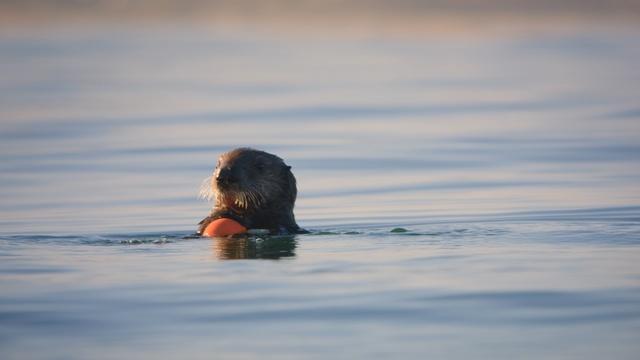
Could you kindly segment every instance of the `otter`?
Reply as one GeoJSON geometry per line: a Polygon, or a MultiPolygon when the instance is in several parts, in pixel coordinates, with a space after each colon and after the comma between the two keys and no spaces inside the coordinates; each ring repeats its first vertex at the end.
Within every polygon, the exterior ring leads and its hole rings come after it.
{"type": "Polygon", "coordinates": [[[220,218],[227,218],[235,220],[248,229],[267,229],[270,234],[287,234],[306,233],[296,223],[293,210],[297,195],[297,189],[296,180],[289,166],[278,156],[262,151],[249,148],[237,148],[221,155],[212,176],[204,180],[200,196],[210,200],[215,198],[215,204],[209,215],[200,221],[197,234],[201,235],[209,223],[220,218]]]}

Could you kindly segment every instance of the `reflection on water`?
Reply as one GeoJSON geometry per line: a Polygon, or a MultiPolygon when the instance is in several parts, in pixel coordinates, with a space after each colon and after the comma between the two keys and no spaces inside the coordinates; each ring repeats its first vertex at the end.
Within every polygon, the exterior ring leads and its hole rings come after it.
{"type": "Polygon", "coordinates": [[[295,236],[270,236],[260,237],[236,236],[234,237],[220,237],[211,239],[213,253],[216,258],[222,260],[251,259],[279,259],[285,257],[291,257],[295,256],[296,240],[295,236]]]}
{"type": "Polygon", "coordinates": [[[441,357],[455,359],[483,358],[532,359],[563,357],[635,359],[640,349],[637,329],[640,325],[640,267],[640,227],[638,207],[567,214],[524,214],[508,219],[499,217],[480,221],[407,225],[403,228],[355,226],[288,237],[266,238],[262,241],[246,238],[183,238],[189,233],[59,237],[0,236],[0,332],[4,359],[43,358],[85,359],[105,354],[99,358],[136,357],[144,350],[143,358],[235,358],[307,358],[314,353],[320,358],[369,359],[385,352],[404,358],[441,357]],[[257,259],[287,259],[283,261],[218,261],[219,259],[257,259]]]}

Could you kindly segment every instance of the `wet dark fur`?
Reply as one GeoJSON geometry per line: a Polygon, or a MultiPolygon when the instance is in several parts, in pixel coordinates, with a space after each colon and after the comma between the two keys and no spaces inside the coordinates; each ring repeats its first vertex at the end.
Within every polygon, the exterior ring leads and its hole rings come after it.
{"type": "Polygon", "coordinates": [[[219,218],[229,218],[237,221],[249,229],[268,229],[271,234],[288,234],[306,232],[296,224],[293,210],[297,194],[296,180],[290,169],[281,158],[267,152],[246,148],[239,148],[221,155],[210,182],[211,190],[215,196],[215,204],[210,214],[199,223],[198,234],[201,234],[210,222],[219,218]]]}

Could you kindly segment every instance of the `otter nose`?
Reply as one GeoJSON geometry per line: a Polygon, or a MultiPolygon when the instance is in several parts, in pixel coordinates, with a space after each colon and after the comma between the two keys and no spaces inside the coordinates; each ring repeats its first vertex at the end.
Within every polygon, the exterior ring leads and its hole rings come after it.
{"type": "Polygon", "coordinates": [[[218,184],[224,185],[228,185],[237,181],[233,173],[229,167],[220,168],[216,176],[216,180],[218,184]]]}

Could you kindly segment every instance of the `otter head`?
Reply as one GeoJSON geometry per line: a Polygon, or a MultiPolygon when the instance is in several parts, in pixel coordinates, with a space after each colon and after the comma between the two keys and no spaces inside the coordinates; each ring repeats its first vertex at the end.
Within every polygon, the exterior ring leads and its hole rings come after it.
{"type": "Polygon", "coordinates": [[[215,209],[230,209],[237,213],[252,213],[261,209],[278,208],[285,208],[292,209],[295,201],[297,192],[295,179],[290,171],[291,167],[285,164],[281,158],[263,151],[246,148],[239,148],[223,154],[219,157],[217,165],[212,176],[205,181],[201,193],[202,197],[209,199],[215,199],[215,209]]]}

